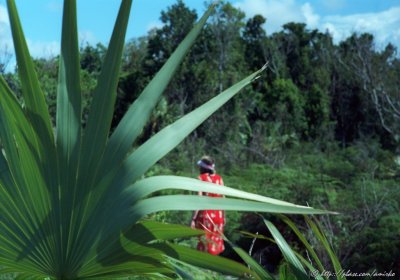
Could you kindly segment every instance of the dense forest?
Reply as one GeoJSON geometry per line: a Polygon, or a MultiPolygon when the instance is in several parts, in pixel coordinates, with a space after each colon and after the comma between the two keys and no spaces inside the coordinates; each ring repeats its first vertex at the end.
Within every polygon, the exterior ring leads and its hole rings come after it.
{"type": "MultiPolygon", "coordinates": [[[[142,142],[158,131],[265,64],[268,68],[262,76],[203,124],[179,146],[149,172],[153,174],[183,174],[193,177],[197,176],[195,161],[204,154],[212,155],[216,160],[218,171],[228,186],[295,203],[339,212],[339,215],[326,215],[318,217],[343,267],[355,271],[393,271],[400,276],[400,184],[400,59],[396,47],[390,44],[381,49],[376,48],[373,35],[356,33],[335,45],[332,36],[319,30],[309,30],[304,23],[287,22],[279,32],[267,35],[264,26],[269,20],[259,15],[250,18],[228,3],[222,3],[217,8],[164,94],[142,135],[142,142]]],[[[126,45],[118,89],[113,126],[117,124],[137,95],[160,68],[198,19],[198,14],[179,1],[161,13],[162,28],[152,30],[144,37],[132,38],[126,45]]],[[[84,117],[90,108],[91,96],[107,46],[81,44],[82,92],[84,96],[84,117]]],[[[252,240],[242,235],[241,231],[267,234],[267,230],[256,214],[227,213],[227,237],[249,252],[252,240]]],[[[55,119],[58,64],[58,57],[35,59],[36,69],[45,91],[51,114],[55,119]]],[[[257,240],[251,250],[251,255],[272,272],[283,258],[273,244],[257,240]]],[[[155,219],[188,225],[191,213],[158,213],[155,219]]],[[[0,69],[14,92],[21,92],[16,72],[6,73],[4,57],[0,69]]],[[[294,237],[282,224],[280,228],[294,247],[298,246],[294,237]]],[[[306,226],[301,219],[293,218],[306,233],[306,226]]],[[[228,249],[224,255],[236,258],[228,249]]]]}

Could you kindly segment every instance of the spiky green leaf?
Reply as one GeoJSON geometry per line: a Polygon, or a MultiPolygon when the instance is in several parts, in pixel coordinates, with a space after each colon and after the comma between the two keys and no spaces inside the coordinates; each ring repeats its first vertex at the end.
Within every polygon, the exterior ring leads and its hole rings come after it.
{"type": "Polygon", "coordinates": [[[317,265],[318,268],[321,272],[325,270],[320,260],[315,251],[311,245],[293,222],[287,217],[283,215],[278,215],[278,217],[290,227],[299,239],[304,245],[317,265]]]}
{"type": "Polygon", "coordinates": [[[126,155],[130,150],[136,138],[141,132],[157,102],[183,60],[198,36],[202,28],[205,24],[215,5],[213,3],[202,17],[176,49],[156,75],[146,87],[124,116],[112,135],[107,146],[104,156],[104,164],[100,170],[107,171],[108,166],[115,166],[124,159],[126,155]]]}
{"type": "Polygon", "coordinates": [[[61,50],[59,62],[59,75],[57,101],[57,116],[56,120],[57,136],[57,145],[60,164],[60,169],[63,170],[61,181],[66,188],[70,188],[70,183],[74,185],[77,171],[77,166],[80,148],[81,134],[81,99],[80,76],[80,68],[77,27],[76,0],[64,1],[63,29],[62,33],[61,50]]]}
{"type": "MultiPolygon", "coordinates": [[[[37,135],[11,91],[2,77],[0,77],[0,137],[5,156],[2,161],[6,173],[0,184],[1,209],[0,238],[0,263],[13,264],[17,259],[21,259],[21,272],[25,267],[29,267],[35,262],[35,258],[39,256],[46,262],[51,264],[54,260],[50,248],[54,243],[46,241],[46,232],[50,224],[41,224],[51,209],[50,195],[38,162],[40,157],[39,152],[42,148],[37,139],[37,135]],[[29,246],[33,242],[35,247],[29,246]]],[[[37,268],[37,272],[42,271],[37,268]]]]}
{"type": "MultiPolygon", "coordinates": [[[[243,88],[256,79],[265,68],[265,67],[255,72],[218,95],[188,114],[178,120],[172,124],[163,129],[147,141],[131,154],[115,174],[115,180],[113,184],[116,188],[121,188],[125,187],[142,176],[147,170],[174,148],[178,145],[194,130],[212,114],[234,96],[243,88]]],[[[113,174],[114,170],[109,173],[113,174]]]]}
{"type": "Polygon", "coordinates": [[[119,76],[122,54],[125,41],[125,36],[130,12],[132,3],[132,0],[123,0],[121,4],[118,15],[102,68],[95,91],[94,91],[92,104],[82,141],[82,153],[80,165],[80,173],[81,183],[85,188],[89,188],[93,183],[94,177],[97,173],[100,161],[103,155],[110,129],[113,113],[116,96],[116,92],[119,76]]]}
{"type": "Polygon", "coordinates": [[[317,238],[322,244],[327,252],[330,258],[334,268],[337,279],[341,280],[345,280],[347,278],[342,274],[343,270],[339,261],[336,255],[333,251],[327,239],[324,234],[320,229],[321,228],[316,219],[314,223],[309,217],[305,216],[304,217],[307,223],[317,238]]]}
{"type": "Polygon", "coordinates": [[[281,251],[285,259],[289,264],[291,268],[291,269],[298,279],[308,279],[308,277],[307,273],[299,260],[289,245],[274,225],[269,221],[264,219],[264,222],[268,228],[276,242],[276,243],[281,251]]]}
{"type": "Polygon", "coordinates": [[[265,269],[258,263],[248,254],[241,248],[237,246],[237,245],[231,242],[225,237],[223,238],[242,259],[248,265],[250,269],[252,269],[259,279],[266,280],[273,280],[274,278],[273,276],[269,274],[267,270],[265,269]]]}
{"type": "Polygon", "coordinates": [[[44,145],[53,146],[54,142],[53,132],[46,102],[35,71],[33,62],[30,55],[22,28],[17,10],[14,0],[7,0],[7,4],[9,15],[12,34],[20,79],[22,88],[22,92],[26,107],[27,114],[42,140],[44,145]]]}
{"type": "Polygon", "coordinates": [[[309,207],[300,206],[287,202],[250,193],[231,188],[225,186],[221,186],[206,182],[197,179],[175,176],[152,176],[154,177],[149,177],[142,180],[138,181],[127,189],[131,196],[136,198],[138,200],[143,198],[155,192],[163,190],[171,189],[188,190],[197,192],[201,191],[209,193],[218,193],[224,195],[245,199],[256,200],[262,202],[272,203],[284,205],[307,208],[309,207]]]}
{"type": "MultiPolygon", "coordinates": [[[[193,195],[170,195],[166,196],[161,196],[153,197],[141,200],[133,205],[130,210],[130,216],[132,221],[136,221],[148,214],[168,210],[176,211],[179,210],[196,210],[200,209],[204,210],[208,209],[223,210],[246,211],[254,211],[274,213],[306,214],[319,214],[326,213],[324,210],[276,204],[264,202],[258,202],[234,199],[226,198],[215,198],[193,195]]],[[[129,201],[129,195],[128,193],[127,201],[129,201]]]]}

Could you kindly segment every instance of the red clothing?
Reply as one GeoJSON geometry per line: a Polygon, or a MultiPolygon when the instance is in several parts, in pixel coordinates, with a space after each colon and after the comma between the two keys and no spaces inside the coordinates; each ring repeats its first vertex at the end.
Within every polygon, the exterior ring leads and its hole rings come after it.
{"type": "MultiPolygon", "coordinates": [[[[225,221],[225,216],[223,210],[200,210],[195,220],[195,227],[207,231],[204,237],[199,239],[197,249],[201,251],[208,251],[210,254],[217,255],[224,251],[224,242],[221,236],[223,232],[225,221]]],[[[197,177],[201,180],[219,185],[223,185],[222,178],[216,174],[212,174],[204,173],[197,177]]],[[[211,197],[223,197],[222,195],[211,193],[205,193],[201,194],[211,197]]]]}

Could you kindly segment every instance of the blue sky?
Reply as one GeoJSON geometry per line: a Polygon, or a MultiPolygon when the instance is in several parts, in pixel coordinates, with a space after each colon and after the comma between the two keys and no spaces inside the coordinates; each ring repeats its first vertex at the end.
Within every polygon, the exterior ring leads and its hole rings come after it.
{"type": "MultiPolygon", "coordinates": [[[[329,30],[337,43],[354,32],[369,32],[375,35],[378,49],[384,47],[388,42],[392,42],[395,46],[400,47],[400,0],[276,0],[230,0],[229,2],[244,11],[249,18],[259,13],[267,18],[266,29],[269,34],[279,30],[283,24],[290,21],[303,22],[311,29],[317,28],[323,31],[329,30]]],[[[18,8],[25,33],[31,53],[34,57],[58,55],[60,41],[62,9],[62,0],[15,0],[18,8]]],[[[78,24],[80,40],[83,45],[86,41],[92,44],[100,42],[106,45],[109,39],[121,0],[78,0],[78,24]]],[[[126,39],[144,35],[152,28],[161,26],[160,18],[160,12],[176,2],[176,0],[134,0],[126,39]]],[[[6,5],[6,0],[0,0],[0,56],[5,47],[12,49],[6,5]]],[[[204,0],[185,0],[185,4],[200,14],[205,10],[204,0]]]]}

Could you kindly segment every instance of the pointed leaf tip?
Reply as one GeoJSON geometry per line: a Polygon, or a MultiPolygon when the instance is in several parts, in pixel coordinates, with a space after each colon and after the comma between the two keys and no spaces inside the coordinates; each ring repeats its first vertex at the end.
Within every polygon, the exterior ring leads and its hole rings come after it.
{"type": "Polygon", "coordinates": [[[253,82],[261,77],[261,73],[268,67],[269,61],[268,61],[258,70],[258,74],[250,81],[253,82]]]}
{"type": "Polygon", "coordinates": [[[266,61],[266,62],[262,67],[260,71],[263,71],[268,67],[269,61],[266,61]]]}

